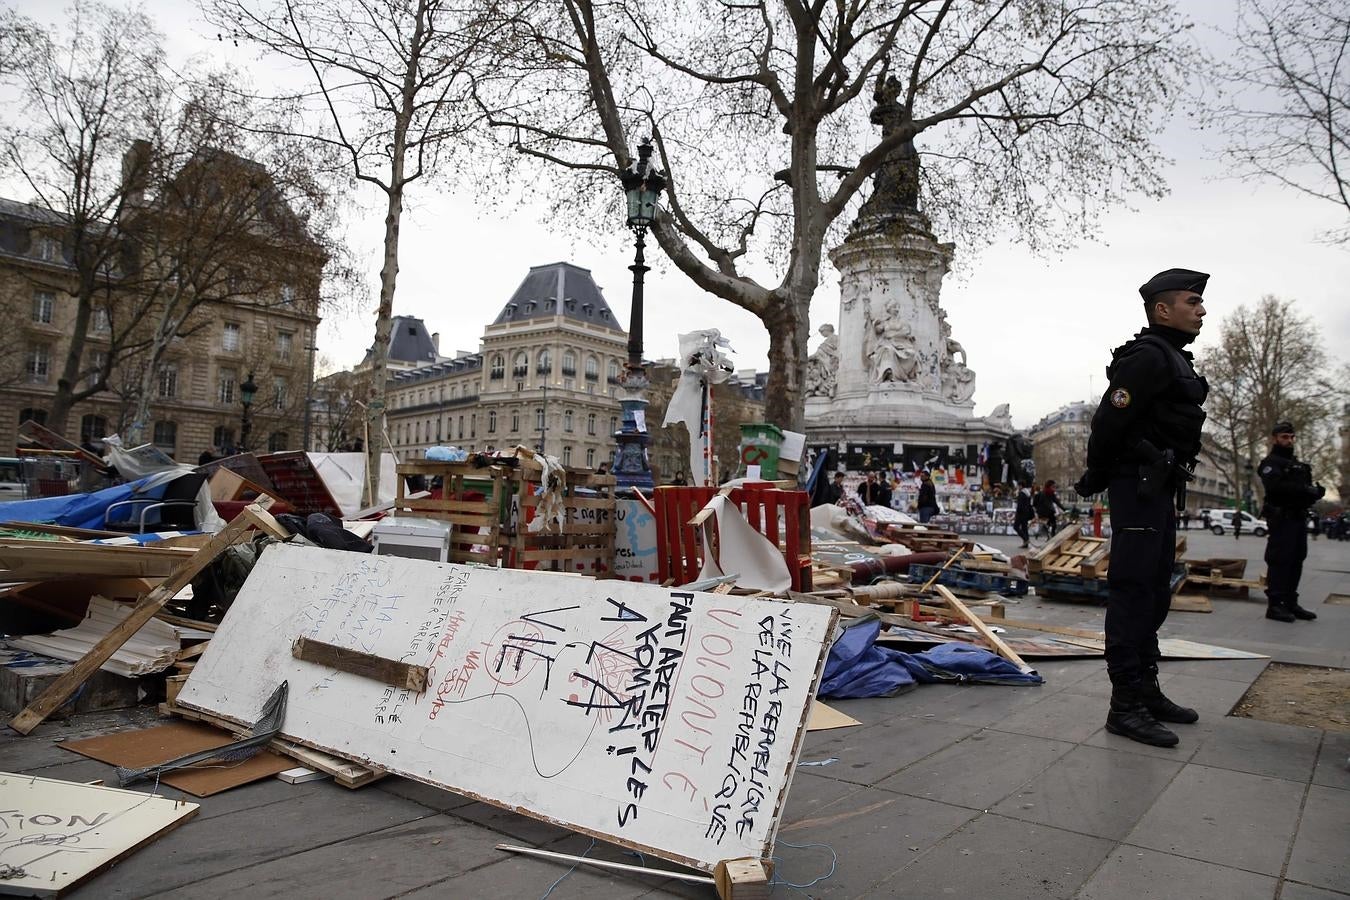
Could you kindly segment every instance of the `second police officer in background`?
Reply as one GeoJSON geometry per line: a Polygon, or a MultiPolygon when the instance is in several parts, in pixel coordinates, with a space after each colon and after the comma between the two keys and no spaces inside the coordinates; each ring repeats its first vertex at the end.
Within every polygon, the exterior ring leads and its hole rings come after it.
{"type": "Polygon", "coordinates": [[[1180,739],[1161,722],[1190,724],[1198,720],[1196,711],[1175,704],[1162,693],[1158,679],[1158,632],[1169,611],[1175,551],[1176,508],[1184,505],[1184,489],[1198,453],[1208,384],[1193,368],[1191,353],[1183,349],[1199,335],[1205,311],[1202,297],[1209,275],[1185,269],[1168,269],[1141,286],[1148,326],[1115,351],[1107,372],[1109,383],[1092,421],[1086,471],[1075,487],[1082,497],[1108,490],[1112,534],[1105,632],[1107,670],[1112,688],[1106,730],[1149,745],[1172,747],[1180,739]]]}
{"type": "Polygon", "coordinates": [[[1269,527],[1265,560],[1267,564],[1267,618],[1285,622],[1317,619],[1316,614],[1298,604],[1298,588],[1303,562],[1307,555],[1308,532],[1305,523],[1308,511],[1326,492],[1322,486],[1313,482],[1309,465],[1296,459],[1294,452],[1295,429],[1290,422],[1281,421],[1272,428],[1272,452],[1260,463],[1259,472],[1264,487],[1265,503],[1262,513],[1269,527]]]}

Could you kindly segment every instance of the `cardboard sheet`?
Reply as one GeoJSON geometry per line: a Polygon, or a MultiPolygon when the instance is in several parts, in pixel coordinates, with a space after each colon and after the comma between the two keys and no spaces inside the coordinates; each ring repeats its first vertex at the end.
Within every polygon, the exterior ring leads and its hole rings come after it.
{"type": "Polygon", "coordinates": [[[818,700],[813,700],[807,726],[807,731],[821,731],[861,725],[861,722],[818,700]]]}
{"type": "MultiPolygon", "coordinates": [[[[191,722],[175,722],[147,729],[117,733],[60,744],[66,749],[99,761],[128,768],[139,768],[164,762],[191,753],[232,743],[235,738],[226,732],[204,724],[191,722]]],[[[161,777],[161,782],[199,797],[205,797],[275,775],[293,767],[293,761],[265,750],[240,763],[211,762],[197,768],[180,770],[161,777]]]]}

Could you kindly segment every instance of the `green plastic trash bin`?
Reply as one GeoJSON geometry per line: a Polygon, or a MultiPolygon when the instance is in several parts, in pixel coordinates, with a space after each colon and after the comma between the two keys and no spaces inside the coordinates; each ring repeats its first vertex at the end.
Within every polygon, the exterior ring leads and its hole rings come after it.
{"type": "Polygon", "coordinates": [[[759,465],[762,479],[769,480],[777,479],[779,458],[780,451],[784,437],[783,431],[775,425],[768,423],[744,423],[740,425],[741,433],[739,475],[745,476],[750,465],[759,465]]]}

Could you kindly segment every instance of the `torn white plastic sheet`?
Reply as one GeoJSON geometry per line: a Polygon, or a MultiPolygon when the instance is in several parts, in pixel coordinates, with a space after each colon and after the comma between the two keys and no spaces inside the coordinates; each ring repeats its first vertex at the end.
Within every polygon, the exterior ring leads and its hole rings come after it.
{"type": "MultiPolygon", "coordinates": [[[[308,456],[312,465],[345,517],[353,517],[361,508],[366,466],[366,454],[357,452],[349,453],[330,453],[310,452],[308,456]]],[[[397,462],[392,453],[382,453],[377,505],[392,502],[396,497],[397,462]]]]}
{"type": "Polygon", "coordinates": [[[700,579],[719,577],[725,574],[736,574],[738,586],[754,590],[785,591],[791,586],[790,573],[780,549],[749,525],[736,506],[725,496],[719,494],[711,499],[705,508],[711,507],[718,531],[720,551],[716,560],[712,552],[705,552],[700,579]]]}
{"type": "Polygon", "coordinates": [[[719,348],[731,349],[728,339],[722,337],[717,329],[707,329],[679,335],[681,374],[667,407],[663,425],[683,424],[688,431],[690,451],[689,465],[690,483],[694,485],[709,484],[711,459],[705,452],[703,437],[705,395],[710,385],[724,382],[734,371],[729,358],[719,348]]]}

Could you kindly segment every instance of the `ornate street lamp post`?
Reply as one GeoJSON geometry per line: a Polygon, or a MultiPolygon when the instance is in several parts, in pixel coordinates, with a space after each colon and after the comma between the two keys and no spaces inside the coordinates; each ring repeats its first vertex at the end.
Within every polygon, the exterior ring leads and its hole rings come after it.
{"type": "Polygon", "coordinates": [[[252,426],[251,409],[257,390],[257,386],[253,379],[254,373],[250,372],[246,381],[240,385],[240,399],[243,409],[241,420],[240,439],[240,452],[248,452],[250,435],[252,426]]]}
{"type": "Polygon", "coordinates": [[[644,395],[649,382],[642,364],[643,342],[643,278],[648,269],[644,260],[645,234],[655,218],[660,195],[666,184],[666,175],[654,166],[651,160],[653,149],[650,139],[644,139],[639,146],[638,159],[620,175],[627,202],[627,225],[635,234],[635,260],[629,268],[633,273],[633,284],[627,362],[619,383],[623,415],[622,428],[615,436],[617,443],[612,469],[618,487],[635,487],[650,491],[653,485],[647,450],[650,439],[645,418],[647,402],[644,395]]]}

